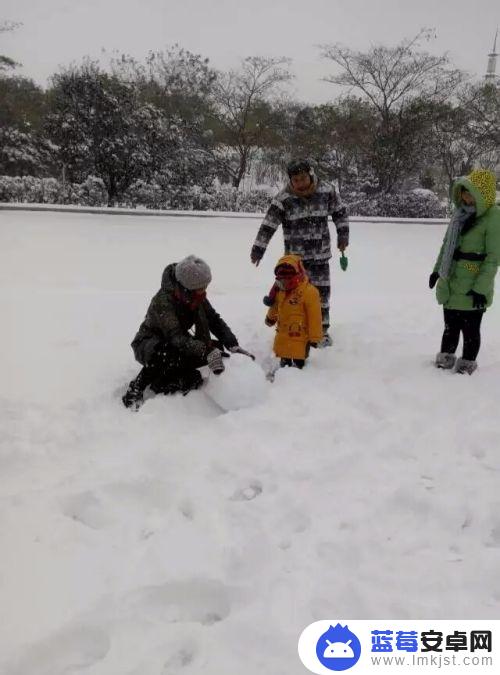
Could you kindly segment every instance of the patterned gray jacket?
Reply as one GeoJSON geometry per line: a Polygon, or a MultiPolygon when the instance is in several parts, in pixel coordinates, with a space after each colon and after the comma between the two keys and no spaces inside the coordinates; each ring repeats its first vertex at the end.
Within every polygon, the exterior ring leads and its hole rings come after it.
{"type": "Polygon", "coordinates": [[[306,263],[324,262],[332,258],[328,220],[330,215],[336,227],[338,245],[347,245],[349,241],[349,223],[346,209],[342,204],[337,189],[332,185],[318,179],[315,190],[309,197],[299,197],[291,189],[289,185],[274,197],[259,230],[252,249],[252,260],[260,260],[279,225],[283,227],[285,254],[300,254],[306,263]]]}

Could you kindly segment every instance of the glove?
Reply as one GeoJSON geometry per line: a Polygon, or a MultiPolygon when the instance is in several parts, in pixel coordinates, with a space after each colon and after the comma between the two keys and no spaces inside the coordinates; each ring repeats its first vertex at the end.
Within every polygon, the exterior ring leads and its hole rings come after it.
{"type": "Polygon", "coordinates": [[[269,319],[266,315],[265,322],[266,326],[271,327],[275,325],[276,321],[276,320],[269,319]]]}
{"type": "Polygon", "coordinates": [[[234,354],[237,353],[247,356],[253,360],[255,360],[255,356],[238,345],[232,347],[231,348],[230,346],[229,351],[234,354]]]}
{"type": "Polygon", "coordinates": [[[471,290],[465,295],[472,296],[473,308],[476,309],[485,309],[487,302],[486,296],[473,290],[471,290]]]}
{"type": "Polygon", "coordinates": [[[440,273],[433,271],[429,277],[429,288],[432,289],[433,289],[436,284],[436,283],[439,278],[439,274],[440,273]]]}
{"type": "Polygon", "coordinates": [[[264,250],[258,246],[254,245],[251,250],[250,258],[252,263],[258,266],[263,256],[264,252],[264,250]]]}
{"type": "Polygon", "coordinates": [[[279,289],[278,288],[276,284],[273,284],[272,288],[270,290],[268,295],[264,296],[263,301],[264,305],[268,307],[272,307],[273,306],[279,289]]]}
{"type": "Polygon", "coordinates": [[[222,353],[217,347],[208,353],[207,358],[207,363],[209,368],[214,374],[218,375],[222,373],[225,369],[222,359],[222,353]]]}
{"type": "Polygon", "coordinates": [[[309,342],[309,346],[316,349],[318,346],[319,345],[315,342],[309,342]]]}

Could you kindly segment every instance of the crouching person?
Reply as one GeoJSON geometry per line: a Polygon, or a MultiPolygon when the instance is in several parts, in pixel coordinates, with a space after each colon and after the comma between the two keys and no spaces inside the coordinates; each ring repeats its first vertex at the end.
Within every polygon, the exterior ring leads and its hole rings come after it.
{"type": "Polygon", "coordinates": [[[154,393],[172,394],[178,392],[185,394],[201,385],[202,377],[199,368],[207,365],[213,373],[220,374],[225,370],[222,358],[225,348],[232,352],[239,351],[238,341],[228,326],[217,313],[207,299],[206,290],[211,280],[211,271],[207,263],[193,254],[179,262],[168,265],[163,273],[161,287],[151,301],[145,317],[132,343],[135,358],[143,367],[135,379],[130,382],[128,389],[122,399],[125,406],[138,409],[142,403],[145,389],[149,386],[154,393]],[[194,328],[194,333],[189,331],[194,328]]]}
{"type": "Polygon", "coordinates": [[[269,326],[277,325],[274,343],[274,353],[280,360],[280,366],[294,366],[300,369],[304,367],[311,346],[316,347],[323,337],[321,303],[320,294],[317,288],[310,283],[303,266],[300,256],[294,255],[285,255],[279,261],[275,269],[275,292],[271,292],[272,305],[267,314],[265,322],[269,326]]]}

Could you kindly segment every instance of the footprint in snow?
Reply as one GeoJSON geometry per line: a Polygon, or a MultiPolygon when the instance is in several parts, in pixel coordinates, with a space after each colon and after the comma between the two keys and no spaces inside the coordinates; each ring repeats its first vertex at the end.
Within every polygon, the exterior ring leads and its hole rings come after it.
{"type": "Polygon", "coordinates": [[[66,516],[94,530],[99,530],[106,526],[108,522],[101,502],[95,494],[91,491],[87,491],[64,498],[62,505],[62,513],[66,516]]]}
{"type": "Polygon", "coordinates": [[[161,675],[170,675],[178,672],[180,668],[188,667],[193,661],[196,655],[196,651],[193,646],[188,646],[186,645],[174,653],[165,663],[162,670],[161,675]]]}
{"type": "Polygon", "coordinates": [[[81,625],[75,625],[57,632],[47,639],[23,650],[22,656],[17,660],[11,661],[3,672],[13,675],[26,675],[31,672],[37,675],[67,675],[89,668],[106,657],[110,649],[110,640],[107,634],[102,630],[91,626],[81,625]]]}
{"type": "Polygon", "coordinates": [[[487,542],[485,543],[486,547],[491,548],[500,548],[500,523],[495,525],[490,532],[489,538],[487,542]]]}
{"type": "Polygon", "coordinates": [[[229,589],[221,582],[213,580],[194,579],[189,581],[177,582],[170,582],[162,585],[145,587],[127,594],[122,601],[120,609],[120,615],[130,614],[136,621],[142,619],[149,621],[156,620],[166,623],[195,622],[205,626],[209,626],[224,620],[230,613],[231,609],[230,594],[229,589]]]}
{"type": "Polygon", "coordinates": [[[248,486],[244,488],[239,489],[229,498],[233,501],[250,501],[254,499],[262,493],[263,489],[261,482],[255,481],[248,486]]]}

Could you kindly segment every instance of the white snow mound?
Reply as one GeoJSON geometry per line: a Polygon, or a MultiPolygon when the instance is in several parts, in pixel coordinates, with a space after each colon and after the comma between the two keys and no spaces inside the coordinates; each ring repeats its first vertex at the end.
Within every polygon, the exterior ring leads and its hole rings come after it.
{"type": "Polygon", "coordinates": [[[253,407],[263,402],[268,395],[269,387],[262,369],[258,364],[245,355],[235,354],[224,360],[225,370],[221,375],[210,375],[209,379],[204,388],[205,393],[218,405],[226,411],[233,411],[253,407]]]}

